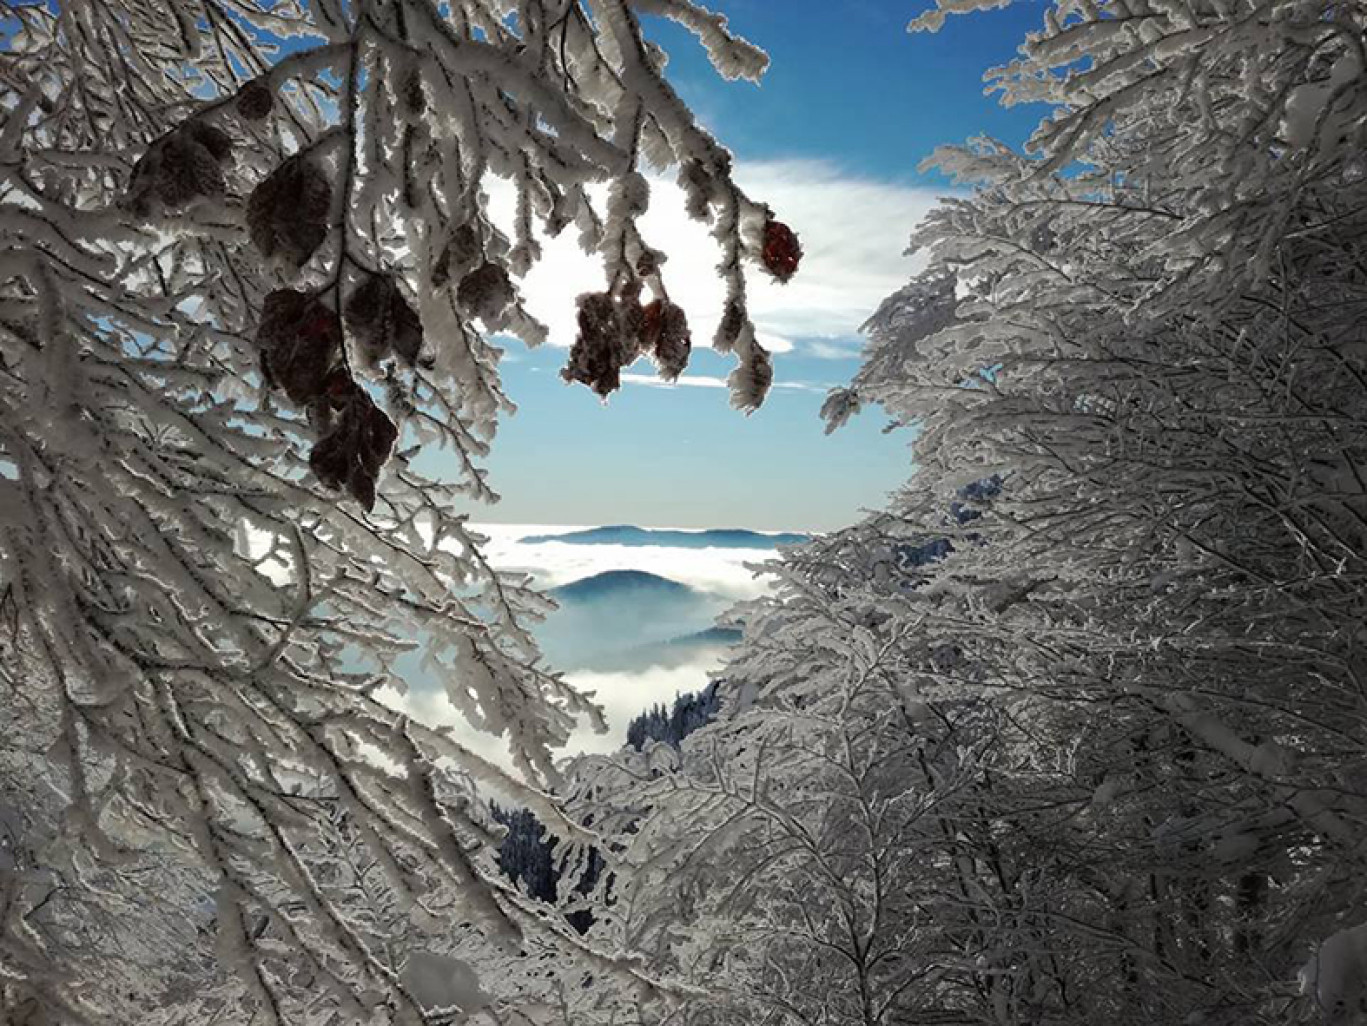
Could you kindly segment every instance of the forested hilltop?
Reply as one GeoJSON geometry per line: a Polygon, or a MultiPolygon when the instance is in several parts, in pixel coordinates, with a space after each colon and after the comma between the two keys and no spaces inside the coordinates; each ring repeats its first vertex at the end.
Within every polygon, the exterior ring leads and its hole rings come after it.
{"type": "MultiPolygon", "coordinates": [[[[752,277],[800,274],[802,245],[776,212],[732,181],[732,157],[679,100],[640,16],[671,17],[699,38],[721,76],[759,78],[768,58],[693,0],[86,0],[6,5],[0,57],[0,215],[8,244],[0,277],[0,1022],[17,1026],[451,1024],[870,1026],[1214,1026],[1367,1022],[1367,252],[1367,6],[1323,0],[1053,0],[1012,63],[987,73],[1004,102],[1046,105],[1023,153],[987,137],[937,151],[927,163],[964,186],[910,232],[926,268],[872,313],[862,370],[822,408],[831,430],[872,406],[915,435],[915,471],[882,511],[782,552],[774,593],[736,610],[744,635],[713,685],[637,721],[618,754],[556,760],[576,720],[602,714],[543,659],[529,628],[552,608],[525,576],[492,569],[459,503],[494,498],[481,465],[506,399],[490,334],[543,339],[518,292],[545,236],[571,230],[604,261],[604,280],[581,296],[564,379],[607,397],[638,356],[677,379],[693,345],[687,312],[669,298],[668,239],[647,240],[638,224],[661,173],[675,177],[714,239],[727,303],[704,337],[734,360],[732,403],[753,412],[775,374],[747,307],[752,277]],[[507,740],[516,776],[377,697],[405,686],[399,658],[417,648],[466,722],[507,740]],[[500,229],[487,209],[495,184],[516,194],[515,225],[500,229]],[[456,478],[426,477],[419,454],[442,445],[456,478]]],[[[911,24],[922,32],[1000,0],[945,0],[911,24]]]]}

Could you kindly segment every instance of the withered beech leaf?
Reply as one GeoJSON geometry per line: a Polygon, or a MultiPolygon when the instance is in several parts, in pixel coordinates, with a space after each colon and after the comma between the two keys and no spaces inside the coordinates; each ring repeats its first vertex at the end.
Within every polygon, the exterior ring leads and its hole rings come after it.
{"type": "Polygon", "coordinates": [[[677,379],[687,366],[691,352],[691,335],[683,308],[666,300],[656,299],[645,306],[641,330],[642,348],[651,354],[661,377],[671,381],[677,379]]]}
{"type": "Polygon", "coordinates": [[[457,288],[457,302],[469,316],[482,318],[486,321],[496,318],[513,302],[515,295],[512,283],[505,269],[496,263],[487,262],[462,277],[457,288]]]}
{"type": "Polygon", "coordinates": [[[746,321],[746,314],[743,305],[735,299],[729,299],[713,340],[712,347],[717,353],[728,353],[732,352],[746,321]]]}
{"type": "Polygon", "coordinates": [[[211,126],[191,120],[155,140],[135,165],[123,203],[134,214],[142,217],[183,210],[197,199],[218,197],[225,193],[224,161],[231,155],[231,141],[227,134],[211,126]]]}
{"type": "Polygon", "coordinates": [[[431,269],[431,283],[438,288],[448,284],[453,276],[463,275],[466,269],[474,265],[481,253],[478,236],[474,228],[467,223],[458,226],[451,232],[431,269]]]}
{"type": "Polygon", "coordinates": [[[577,299],[577,319],[579,331],[561,375],[565,381],[583,383],[603,398],[620,387],[620,369],[634,360],[640,351],[644,313],[636,300],[630,297],[626,303],[621,303],[608,293],[585,293],[577,299]]]}
{"type": "Polygon", "coordinates": [[[408,303],[395,281],[389,276],[371,274],[353,291],[345,306],[345,323],[367,362],[372,365],[393,353],[411,367],[416,363],[423,343],[422,325],[419,316],[408,303]]]}
{"type": "Polygon", "coordinates": [[[261,80],[253,80],[242,87],[237,96],[236,109],[243,118],[249,120],[261,120],[268,116],[274,107],[274,93],[271,87],[261,80]]]}
{"type": "Polygon", "coordinates": [[[770,219],[764,225],[762,240],[761,262],[770,275],[780,282],[785,283],[792,278],[798,269],[803,253],[800,243],[795,233],[784,223],[770,219]]]}
{"type": "Polygon", "coordinates": [[[220,129],[197,120],[193,120],[183,125],[180,131],[210,152],[214,159],[220,162],[224,161],[231,155],[232,147],[231,137],[220,129]]]}
{"type": "Polygon", "coordinates": [[[326,239],[332,200],[332,187],[325,173],[305,157],[297,155],[288,159],[256,186],[248,200],[247,221],[250,237],[257,248],[266,258],[277,258],[296,269],[301,268],[326,239]]]}
{"type": "Polygon", "coordinates": [[[306,405],[327,394],[331,374],[342,360],[342,334],[340,321],[335,312],[313,295],[292,290],[278,290],[265,297],[256,341],[261,351],[263,373],[269,385],[282,388],[293,402],[306,405]]]}
{"type": "Polygon", "coordinates": [[[323,485],[330,489],[344,489],[367,511],[373,509],[379,472],[391,454],[399,432],[394,423],[373,401],[363,389],[357,388],[346,399],[328,432],[314,446],[310,455],[310,467],[323,485]]]}

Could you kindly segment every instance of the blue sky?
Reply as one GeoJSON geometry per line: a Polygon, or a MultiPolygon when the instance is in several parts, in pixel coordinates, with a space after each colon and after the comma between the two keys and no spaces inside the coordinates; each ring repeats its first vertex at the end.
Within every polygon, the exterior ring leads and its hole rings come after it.
{"type": "MultiPolygon", "coordinates": [[[[712,0],[736,30],[768,51],[773,61],[762,85],[720,80],[692,37],[668,22],[647,21],[647,31],[670,52],[669,77],[705,125],[736,153],[740,183],[798,230],[807,252],[802,271],[787,287],[759,283],[753,306],[761,337],[774,347],[777,386],[763,408],[748,418],[730,409],[722,383],[733,362],[698,346],[682,387],[650,385],[648,363],[605,406],[585,388],[565,386],[557,374],[573,336],[573,296],[600,287],[594,263],[549,249],[546,266],[529,277],[523,288],[532,310],[551,325],[551,343],[535,351],[510,342],[503,367],[506,389],[521,409],[501,426],[488,464],[501,504],[471,512],[479,521],[825,530],[848,523],[904,480],[912,467],[908,432],[883,433],[886,418],[869,410],[835,435],[824,436],[818,412],[826,388],[846,382],[858,367],[858,325],[916,266],[901,254],[913,224],[947,185],[916,166],[935,146],[986,133],[1018,145],[1038,119],[1038,110],[1005,109],[983,93],[982,73],[1008,60],[1042,14],[1041,5],[1020,1],[1003,10],[950,20],[939,35],[906,33],[905,25],[924,5],[893,0],[712,0]]],[[[717,299],[708,269],[716,261],[704,233],[670,208],[671,188],[661,181],[646,222],[648,240],[672,253],[667,272],[672,296],[688,310],[696,340],[711,337],[717,299]]]]}

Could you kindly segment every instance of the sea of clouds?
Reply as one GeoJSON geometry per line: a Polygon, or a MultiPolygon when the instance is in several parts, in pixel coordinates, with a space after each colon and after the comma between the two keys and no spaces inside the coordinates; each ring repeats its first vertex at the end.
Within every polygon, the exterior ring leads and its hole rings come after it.
{"type": "Polygon", "coordinates": [[[567,534],[585,529],[577,526],[492,524],[475,526],[474,530],[490,539],[483,552],[493,565],[501,569],[530,572],[540,586],[551,588],[607,571],[629,569],[649,572],[706,592],[716,593],[737,601],[764,595],[769,584],[746,565],[774,560],[776,553],[772,548],[691,548],[550,542],[524,543],[523,538],[567,534]]]}
{"type": "MultiPolygon", "coordinates": [[[[583,528],[563,525],[493,524],[476,526],[476,530],[489,539],[483,551],[494,567],[531,573],[538,586],[548,589],[612,570],[641,570],[683,584],[708,597],[714,615],[723,615],[734,603],[763,595],[771,585],[759,567],[777,556],[773,548],[688,548],[555,542],[526,543],[524,537],[566,534],[583,528]]],[[[640,664],[618,669],[568,669],[564,676],[603,707],[609,728],[606,734],[596,734],[586,722],[579,725],[562,755],[615,751],[625,743],[626,727],[632,718],[657,703],[670,704],[678,694],[700,690],[726,659],[724,644],[694,648],[667,660],[658,658],[658,650],[643,650],[640,664]]],[[[510,769],[505,740],[474,730],[450,704],[439,682],[416,682],[407,695],[388,695],[389,701],[423,723],[451,725],[458,740],[482,756],[510,769]]]]}

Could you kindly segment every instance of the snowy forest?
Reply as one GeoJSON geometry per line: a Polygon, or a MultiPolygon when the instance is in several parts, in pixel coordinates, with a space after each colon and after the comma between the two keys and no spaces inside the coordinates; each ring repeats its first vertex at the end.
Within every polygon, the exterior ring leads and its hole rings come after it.
{"type": "MultiPolygon", "coordinates": [[[[563,378],[607,398],[636,359],[675,379],[697,342],[729,356],[736,418],[761,408],[776,373],[746,306],[754,281],[802,275],[802,226],[736,184],[731,153],[681,100],[650,26],[668,18],[694,34],[722,78],[760,79],[768,56],[696,0],[0,0],[0,1024],[7,1026],[667,1026],[1241,1026],[1367,1022],[1367,8],[1358,0],[1049,0],[1012,63],[984,71],[1002,101],[1045,111],[1023,150],[980,136],[925,158],[958,186],[908,235],[925,268],[869,315],[861,370],[822,406],[829,431],[868,409],[914,438],[905,483],[878,512],[784,550],[772,592],[733,611],[744,633],[718,678],[668,708],[645,709],[615,754],[561,758],[573,725],[602,715],[540,652],[531,629],[553,606],[525,575],[493,567],[466,511],[494,497],[484,464],[509,403],[493,337],[545,341],[518,288],[548,238],[569,231],[603,268],[580,296],[563,378]],[[713,240],[727,299],[718,323],[700,323],[670,299],[669,241],[639,227],[660,177],[676,181],[713,240]],[[465,721],[507,743],[512,772],[380,700],[416,652],[465,721]],[[510,226],[489,215],[494,190],[516,197],[510,226]]],[[[907,1],[914,33],[1010,0],[907,1]]]]}

